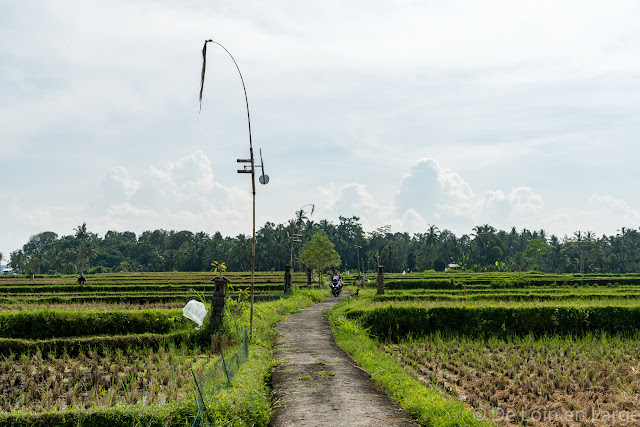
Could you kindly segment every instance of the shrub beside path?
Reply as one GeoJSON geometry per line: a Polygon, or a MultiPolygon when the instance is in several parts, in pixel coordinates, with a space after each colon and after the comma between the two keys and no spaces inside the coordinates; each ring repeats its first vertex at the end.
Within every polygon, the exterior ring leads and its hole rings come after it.
{"type": "Polygon", "coordinates": [[[274,403],[276,408],[271,423],[271,427],[308,426],[413,426],[418,425],[399,405],[388,396],[377,391],[369,380],[367,374],[352,361],[335,343],[328,320],[322,315],[323,311],[330,310],[339,300],[333,297],[300,312],[289,316],[277,324],[276,355],[283,363],[273,370],[274,403]]]}

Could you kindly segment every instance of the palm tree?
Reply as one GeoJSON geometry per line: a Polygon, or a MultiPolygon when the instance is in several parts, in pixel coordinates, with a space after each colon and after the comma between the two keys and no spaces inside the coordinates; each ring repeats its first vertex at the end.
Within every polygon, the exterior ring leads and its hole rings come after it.
{"type": "Polygon", "coordinates": [[[306,216],[304,209],[301,209],[295,212],[295,225],[298,230],[302,230],[303,229],[305,224],[305,220],[306,220],[310,219],[306,216]]]}
{"type": "Polygon", "coordinates": [[[430,225],[428,231],[426,235],[426,243],[431,246],[435,246],[438,242],[440,233],[438,227],[434,225],[430,225]]]}
{"type": "Polygon", "coordinates": [[[477,250],[476,255],[472,254],[474,261],[484,267],[494,263],[502,254],[501,246],[502,242],[496,235],[496,229],[488,224],[485,224],[481,226],[474,226],[472,236],[474,236],[472,248],[477,250]]]}
{"type": "Polygon", "coordinates": [[[592,243],[594,235],[591,231],[587,231],[584,235],[581,231],[576,231],[573,238],[571,244],[569,245],[575,249],[575,253],[574,262],[575,260],[580,274],[584,274],[584,269],[585,263],[590,252],[592,248],[592,243]]]}
{"type": "Polygon", "coordinates": [[[326,219],[321,219],[318,224],[320,230],[321,229],[322,230],[330,236],[331,236],[336,233],[335,232],[335,225],[326,219]]]}
{"type": "Polygon", "coordinates": [[[85,240],[88,236],[87,231],[86,222],[83,222],[83,224],[73,229],[76,230],[75,236],[76,238],[77,239],[81,241],[85,240]]]}
{"type": "Polygon", "coordinates": [[[92,241],[88,241],[81,246],[79,251],[79,255],[81,262],[82,267],[81,270],[85,270],[85,262],[88,262],[88,267],[91,268],[91,261],[97,257],[97,251],[92,241]]]}
{"type": "Polygon", "coordinates": [[[563,267],[565,263],[565,252],[561,243],[557,236],[552,235],[549,242],[550,247],[549,258],[551,265],[552,270],[557,273],[561,272],[563,267]]]}

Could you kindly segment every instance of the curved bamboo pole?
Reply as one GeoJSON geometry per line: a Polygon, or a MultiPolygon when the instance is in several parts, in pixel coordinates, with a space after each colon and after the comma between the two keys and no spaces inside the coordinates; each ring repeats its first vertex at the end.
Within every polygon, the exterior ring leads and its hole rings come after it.
{"type": "Polygon", "coordinates": [[[246,88],[242,74],[238,65],[232,54],[221,44],[210,39],[206,40],[202,51],[203,55],[203,65],[201,75],[200,102],[201,109],[202,96],[204,85],[204,81],[206,65],[206,55],[207,43],[211,42],[221,47],[231,58],[235,65],[241,79],[245,98],[247,114],[249,137],[250,153],[250,157],[249,161],[239,159],[238,162],[250,162],[251,167],[250,171],[246,170],[238,170],[238,173],[251,173],[252,181],[253,211],[252,249],[251,274],[251,279],[250,296],[251,300],[250,311],[250,321],[249,334],[251,335],[253,331],[254,292],[256,234],[255,230],[256,218],[256,199],[255,176],[255,164],[252,145],[252,141],[249,106],[246,88]]]}

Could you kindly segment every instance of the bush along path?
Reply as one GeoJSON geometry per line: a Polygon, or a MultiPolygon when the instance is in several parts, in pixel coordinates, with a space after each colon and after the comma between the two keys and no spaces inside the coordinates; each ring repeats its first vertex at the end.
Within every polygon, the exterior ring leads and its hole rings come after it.
{"type": "Polygon", "coordinates": [[[305,426],[418,426],[416,422],[389,397],[376,391],[365,372],[360,368],[338,347],[333,339],[329,322],[322,313],[329,310],[338,302],[337,298],[332,298],[317,304],[298,313],[288,316],[277,324],[277,335],[275,351],[276,356],[281,362],[274,370],[272,375],[275,409],[271,423],[272,427],[305,426]]]}

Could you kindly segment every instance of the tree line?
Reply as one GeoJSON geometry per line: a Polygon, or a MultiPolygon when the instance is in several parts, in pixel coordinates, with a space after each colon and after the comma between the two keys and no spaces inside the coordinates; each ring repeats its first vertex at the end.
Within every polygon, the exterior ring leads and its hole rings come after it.
{"type": "MultiPolygon", "coordinates": [[[[340,217],[337,223],[324,219],[316,222],[308,218],[304,210],[299,210],[294,219],[278,224],[267,222],[256,233],[256,257],[255,266],[257,271],[281,271],[291,262],[295,271],[305,270],[298,259],[302,249],[317,231],[325,232],[340,257],[342,270],[374,270],[379,263],[389,272],[437,270],[442,271],[450,264],[458,264],[463,268],[478,271],[535,271],[561,273],[625,273],[640,272],[640,230],[622,227],[615,235],[597,237],[592,231],[576,231],[570,236],[549,235],[543,230],[499,230],[488,224],[474,227],[471,233],[457,236],[451,231],[432,225],[423,233],[392,232],[389,225],[367,233],[363,229],[358,216],[340,217]]],[[[109,231],[102,237],[88,230],[85,222],[74,229],[74,234],[61,236],[49,230],[30,237],[23,247],[11,253],[9,259],[11,266],[23,273],[38,274],[72,274],[80,272],[209,271],[213,261],[224,261],[230,271],[247,271],[251,269],[252,237],[244,234],[226,238],[218,232],[213,233],[166,230],[161,229],[145,231],[138,235],[129,231],[109,231]]]]}

